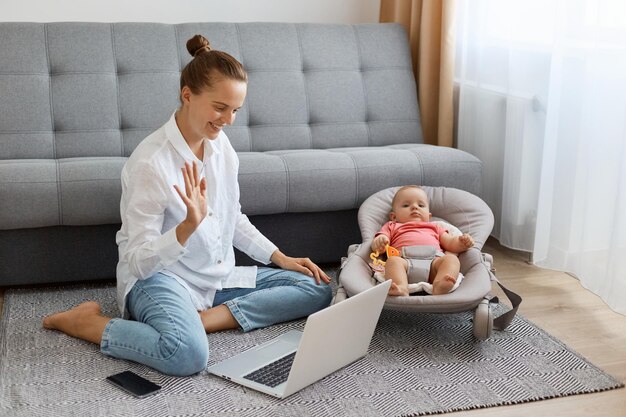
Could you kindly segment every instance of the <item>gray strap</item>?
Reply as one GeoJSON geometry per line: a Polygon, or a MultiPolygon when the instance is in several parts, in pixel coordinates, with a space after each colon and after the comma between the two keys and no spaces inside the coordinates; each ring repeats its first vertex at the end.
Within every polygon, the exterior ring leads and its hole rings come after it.
{"type": "Polygon", "coordinates": [[[482,254],[483,262],[492,280],[496,282],[503,291],[510,301],[513,308],[493,320],[493,327],[497,330],[504,330],[512,321],[523,299],[516,293],[510,290],[500,283],[495,274],[495,269],[493,266],[491,254],[482,254]]]}
{"type": "Polygon", "coordinates": [[[417,245],[413,246],[406,246],[402,247],[401,252],[401,256],[406,259],[415,259],[430,260],[434,259],[437,254],[436,248],[432,246],[417,245]]]}

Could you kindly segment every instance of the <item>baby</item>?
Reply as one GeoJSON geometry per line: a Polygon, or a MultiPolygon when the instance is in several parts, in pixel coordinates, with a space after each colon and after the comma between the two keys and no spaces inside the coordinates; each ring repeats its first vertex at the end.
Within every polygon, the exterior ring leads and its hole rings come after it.
{"type": "MultiPolygon", "coordinates": [[[[432,295],[445,294],[451,291],[455,284],[460,270],[460,263],[458,258],[455,254],[465,251],[474,245],[474,240],[468,233],[461,236],[452,236],[449,232],[430,220],[432,215],[429,210],[428,198],[424,190],[413,184],[399,189],[394,196],[392,202],[392,210],[389,216],[390,219],[375,236],[371,245],[372,250],[381,253],[385,251],[386,245],[390,245],[399,250],[405,246],[425,245],[434,247],[439,254],[431,263],[428,277],[428,281],[433,287],[432,295]],[[442,254],[444,250],[451,253],[442,254]]],[[[408,281],[411,274],[411,260],[395,256],[388,258],[385,267],[385,278],[393,281],[389,291],[389,295],[402,296],[409,295],[408,281]]]]}

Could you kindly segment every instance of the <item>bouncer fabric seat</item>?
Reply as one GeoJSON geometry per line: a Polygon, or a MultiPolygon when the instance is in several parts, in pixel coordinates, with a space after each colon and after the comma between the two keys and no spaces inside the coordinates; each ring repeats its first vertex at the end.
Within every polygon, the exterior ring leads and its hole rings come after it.
{"type": "MultiPolygon", "coordinates": [[[[490,336],[494,320],[489,301],[495,299],[490,295],[492,280],[496,280],[491,263],[491,256],[480,251],[490,234],[494,223],[494,218],[491,210],[484,201],[472,194],[462,190],[451,188],[422,186],[428,197],[433,220],[442,220],[472,236],[475,242],[475,246],[459,255],[463,279],[455,290],[447,294],[437,295],[388,296],[384,308],[420,313],[453,313],[474,310],[474,334],[479,340],[490,336]]],[[[339,294],[344,292],[348,296],[353,296],[377,284],[370,266],[371,241],[384,223],[389,220],[392,199],[399,187],[392,187],[375,193],[363,202],[358,213],[358,220],[362,238],[362,244],[352,246],[339,274],[339,294]]],[[[517,295],[503,288],[515,307],[497,320],[495,328],[502,329],[510,323],[521,300],[517,295]]]]}

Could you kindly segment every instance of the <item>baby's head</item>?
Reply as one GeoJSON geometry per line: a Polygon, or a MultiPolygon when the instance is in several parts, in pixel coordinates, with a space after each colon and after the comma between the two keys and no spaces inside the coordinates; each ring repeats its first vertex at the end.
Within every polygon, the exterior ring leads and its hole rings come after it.
{"type": "Polygon", "coordinates": [[[425,191],[417,185],[410,185],[401,187],[394,196],[392,202],[392,210],[389,216],[391,221],[395,220],[399,223],[404,223],[412,221],[430,221],[432,215],[430,214],[428,198],[425,191]]]}

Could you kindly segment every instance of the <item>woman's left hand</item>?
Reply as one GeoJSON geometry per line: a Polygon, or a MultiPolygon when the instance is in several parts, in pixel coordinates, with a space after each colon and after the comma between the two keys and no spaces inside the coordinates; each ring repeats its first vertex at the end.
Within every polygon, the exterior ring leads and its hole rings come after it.
{"type": "Polygon", "coordinates": [[[287,256],[277,249],[272,255],[270,260],[282,269],[291,270],[299,272],[314,278],[319,285],[322,281],[327,284],[331,282],[331,278],[327,276],[321,268],[308,258],[295,258],[287,256]]]}

